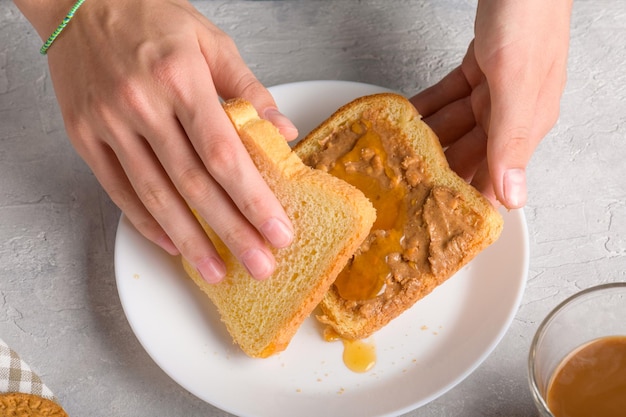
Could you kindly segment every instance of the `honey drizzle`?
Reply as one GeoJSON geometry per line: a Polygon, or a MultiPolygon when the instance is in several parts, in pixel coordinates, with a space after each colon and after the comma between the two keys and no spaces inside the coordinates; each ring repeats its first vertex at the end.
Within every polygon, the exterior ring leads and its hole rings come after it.
{"type": "Polygon", "coordinates": [[[374,206],[378,214],[371,231],[382,231],[371,241],[368,250],[356,255],[337,277],[335,285],[341,297],[347,300],[365,300],[374,298],[379,294],[391,272],[386,257],[389,253],[402,252],[403,227],[405,223],[406,211],[405,197],[408,189],[388,166],[386,153],[380,136],[369,126],[367,121],[353,123],[351,130],[355,133],[361,135],[351,150],[336,161],[329,173],[346,181],[361,190],[374,206]],[[356,164],[368,164],[364,169],[349,169],[356,164]]]}

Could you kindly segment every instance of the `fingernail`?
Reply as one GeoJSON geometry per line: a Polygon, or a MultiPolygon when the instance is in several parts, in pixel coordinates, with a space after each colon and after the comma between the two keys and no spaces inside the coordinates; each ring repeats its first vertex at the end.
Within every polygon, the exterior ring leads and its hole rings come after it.
{"type": "Polygon", "coordinates": [[[526,184],[525,173],[523,169],[510,169],[505,172],[503,182],[503,190],[506,208],[519,208],[524,206],[526,202],[526,184]]]}
{"type": "Polygon", "coordinates": [[[201,260],[196,266],[196,267],[202,276],[207,282],[212,284],[217,283],[223,279],[226,273],[226,268],[222,260],[214,257],[208,257],[201,260]]]}
{"type": "Polygon", "coordinates": [[[276,218],[271,218],[260,227],[260,230],[266,239],[276,248],[282,248],[287,246],[293,241],[293,230],[282,221],[276,218]]]}
{"type": "Polygon", "coordinates": [[[256,249],[250,249],[243,254],[241,260],[248,271],[254,278],[261,280],[270,276],[274,269],[274,261],[267,256],[263,251],[256,249]]]}
{"type": "Polygon", "coordinates": [[[288,140],[295,139],[298,135],[298,131],[294,124],[276,108],[269,108],[264,111],[264,118],[269,121],[277,127],[282,135],[288,140]]]}

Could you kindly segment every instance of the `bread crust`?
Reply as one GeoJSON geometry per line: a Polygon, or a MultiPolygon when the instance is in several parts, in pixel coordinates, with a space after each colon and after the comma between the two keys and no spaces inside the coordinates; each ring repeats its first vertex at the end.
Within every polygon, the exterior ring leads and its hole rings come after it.
{"type": "Polygon", "coordinates": [[[371,335],[431,292],[470,261],[479,253],[498,239],[503,226],[503,218],[487,199],[450,169],[437,136],[421,119],[420,115],[406,98],[393,93],[383,93],[359,98],[339,109],[298,144],[294,150],[306,163],[311,163],[312,156],[320,154],[324,149],[324,145],[344,129],[364,118],[372,122],[384,125],[387,131],[394,132],[394,141],[407,143],[422,162],[423,169],[428,173],[433,187],[441,187],[459,197],[459,212],[462,219],[466,213],[468,223],[472,218],[472,237],[467,239],[459,258],[441,270],[425,271],[398,286],[369,300],[349,301],[343,298],[335,285],[330,288],[320,304],[323,313],[317,319],[330,327],[333,332],[346,339],[361,339],[371,335]]]}
{"type": "Polygon", "coordinates": [[[356,249],[367,235],[375,219],[375,211],[372,205],[358,189],[330,175],[307,167],[293,152],[276,127],[259,117],[253,106],[245,100],[235,99],[225,103],[224,108],[257,168],[284,208],[294,227],[295,238],[288,248],[272,249],[276,262],[276,269],[273,275],[264,281],[255,280],[230,252],[204,219],[197,217],[227,266],[227,276],[219,284],[208,284],[188,261],[182,260],[186,272],[215,305],[233,340],[250,357],[267,357],[286,348],[302,323],[316,307],[356,249]]]}

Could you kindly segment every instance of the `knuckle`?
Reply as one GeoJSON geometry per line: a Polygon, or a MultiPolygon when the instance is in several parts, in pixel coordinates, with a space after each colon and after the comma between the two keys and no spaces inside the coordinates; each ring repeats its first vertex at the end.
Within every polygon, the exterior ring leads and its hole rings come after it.
{"type": "Polygon", "coordinates": [[[240,179],[238,172],[239,163],[236,156],[236,147],[232,140],[225,138],[213,137],[205,143],[203,151],[205,157],[206,165],[213,175],[220,178],[228,178],[232,181],[236,181],[240,179]]]}
{"type": "Polygon", "coordinates": [[[189,168],[180,176],[179,183],[180,193],[189,201],[198,202],[208,199],[210,194],[210,183],[207,172],[203,169],[199,168],[189,168]]]}
{"type": "Polygon", "coordinates": [[[132,77],[125,78],[121,77],[114,82],[113,93],[122,103],[126,103],[126,106],[132,110],[141,108],[145,105],[146,99],[142,84],[138,82],[132,77]]]}
{"type": "Polygon", "coordinates": [[[149,211],[152,213],[160,213],[166,210],[170,202],[170,194],[167,189],[157,184],[151,183],[147,183],[138,187],[138,194],[141,200],[149,211]]]}
{"type": "Polygon", "coordinates": [[[254,193],[245,197],[241,203],[241,211],[250,218],[252,215],[264,212],[264,208],[266,207],[267,198],[257,193],[254,193]]]}
{"type": "Polygon", "coordinates": [[[80,114],[75,111],[69,110],[64,112],[63,116],[66,130],[70,138],[78,137],[85,131],[89,131],[89,124],[88,124],[85,116],[80,114]]]}
{"type": "Polygon", "coordinates": [[[65,124],[67,135],[78,154],[89,162],[91,155],[98,155],[100,150],[98,147],[99,141],[96,139],[91,126],[85,118],[72,116],[65,120],[65,124]]]}
{"type": "Polygon", "coordinates": [[[180,75],[180,66],[177,58],[174,54],[166,54],[153,62],[151,65],[150,70],[151,75],[158,81],[162,83],[167,83],[176,78],[180,75]]]}
{"type": "Polygon", "coordinates": [[[231,250],[235,257],[239,258],[245,249],[254,245],[255,241],[251,236],[256,236],[252,229],[239,224],[240,225],[233,225],[229,227],[225,227],[220,231],[219,236],[227,247],[231,250]]]}
{"type": "Polygon", "coordinates": [[[181,73],[181,69],[180,60],[183,59],[178,57],[174,54],[168,54],[152,63],[149,70],[151,76],[158,84],[170,86],[171,85],[177,85],[178,81],[182,80],[181,73]]]}
{"type": "Polygon", "coordinates": [[[505,46],[492,49],[478,48],[476,58],[479,65],[485,74],[487,74],[500,71],[503,67],[510,71],[514,67],[520,69],[524,67],[529,58],[527,48],[518,47],[514,44],[509,44],[505,46]],[[523,52],[524,56],[520,56],[523,52]]]}
{"type": "Polygon", "coordinates": [[[219,28],[212,28],[212,45],[216,50],[220,54],[224,54],[229,57],[238,56],[239,52],[237,45],[233,38],[219,28]]]}
{"type": "Polygon", "coordinates": [[[145,209],[137,199],[135,194],[130,190],[122,186],[114,186],[107,187],[107,193],[116,206],[127,215],[129,219],[138,231],[144,236],[150,240],[156,242],[159,237],[163,235],[163,230],[156,220],[145,209]]]}
{"type": "Polygon", "coordinates": [[[529,153],[530,143],[530,132],[528,128],[522,127],[517,127],[519,128],[514,128],[507,131],[505,137],[506,139],[502,145],[502,150],[504,154],[509,155],[525,155],[529,153]]]}
{"type": "Polygon", "coordinates": [[[159,225],[152,217],[146,216],[140,216],[142,217],[132,219],[132,222],[136,229],[144,236],[150,240],[156,243],[157,240],[163,232],[162,228],[159,225]]]}
{"type": "Polygon", "coordinates": [[[242,97],[256,97],[265,95],[266,91],[262,84],[258,80],[251,72],[245,72],[238,80],[236,84],[236,91],[239,91],[242,97]]]}
{"type": "Polygon", "coordinates": [[[134,201],[133,197],[130,193],[125,187],[115,186],[107,187],[107,193],[113,202],[124,212],[129,211],[130,207],[133,205],[134,201]]]}
{"type": "Polygon", "coordinates": [[[175,100],[183,105],[192,106],[191,99],[191,89],[186,81],[186,77],[183,76],[184,68],[181,63],[185,59],[175,54],[168,54],[152,64],[150,71],[152,77],[160,88],[163,88],[165,92],[175,100]]]}
{"type": "Polygon", "coordinates": [[[490,104],[488,88],[475,88],[472,92],[470,96],[470,102],[469,104],[475,116],[479,118],[482,113],[490,104]]]}
{"type": "MultiPolygon", "coordinates": [[[[109,105],[106,100],[101,97],[96,97],[88,93],[85,99],[86,101],[86,117],[98,124],[108,124],[114,119],[112,106],[109,105]]],[[[75,116],[72,121],[78,126],[80,122],[78,118],[79,116],[75,116]]]]}
{"type": "Polygon", "coordinates": [[[111,127],[116,124],[111,122],[120,119],[137,122],[141,125],[158,125],[162,120],[162,115],[154,111],[151,89],[151,86],[142,81],[136,76],[130,76],[126,77],[120,77],[114,81],[111,90],[111,94],[109,98],[104,100],[95,98],[92,107],[92,114],[100,120],[108,124],[111,127]]]}
{"type": "Polygon", "coordinates": [[[177,247],[183,255],[193,263],[197,263],[201,258],[206,251],[199,250],[204,247],[208,238],[206,235],[197,236],[189,234],[191,235],[180,238],[181,239],[175,243],[177,247]]]}
{"type": "Polygon", "coordinates": [[[233,38],[232,38],[224,32],[219,30],[214,33],[217,44],[221,46],[221,48],[232,53],[239,54],[238,49],[236,43],[233,38]]]}

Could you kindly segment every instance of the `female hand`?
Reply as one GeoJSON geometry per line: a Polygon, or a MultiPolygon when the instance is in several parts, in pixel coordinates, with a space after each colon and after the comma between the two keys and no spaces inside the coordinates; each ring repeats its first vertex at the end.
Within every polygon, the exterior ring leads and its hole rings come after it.
{"type": "Polygon", "coordinates": [[[535,148],[558,120],[560,98],[565,87],[571,6],[572,0],[545,1],[541,0],[479,0],[475,24],[475,38],[471,43],[461,64],[437,84],[413,97],[411,101],[440,138],[450,165],[459,175],[469,181],[497,206],[499,202],[510,209],[525,206],[527,195],[525,170],[535,148]]]}
{"type": "MultiPolygon", "coordinates": [[[[252,102],[260,115],[273,122],[288,140],[298,136],[295,127],[279,113],[272,97],[253,75],[240,56],[233,41],[184,0],[109,0],[85,2],[48,51],[50,71],[68,134],[76,150],[89,165],[106,191],[142,234],[172,254],[180,253],[190,261],[208,282],[218,282],[226,273],[224,264],[192,213],[190,206],[199,213],[255,278],[267,278],[276,266],[267,242],[276,247],[289,246],[293,235],[292,226],[283,209],[256,169],[220,104],[219,98],[243,97],[252,102]]],[[[45,40],[71,7],[72,2],[53,0],[48,2],[56,17],[45,19],[37,17],[42,8],[31,13],[29,0],[21,0],[17,4],[45,40]],[[64,3],[61,15],[58,3],[64,3]]]]}

